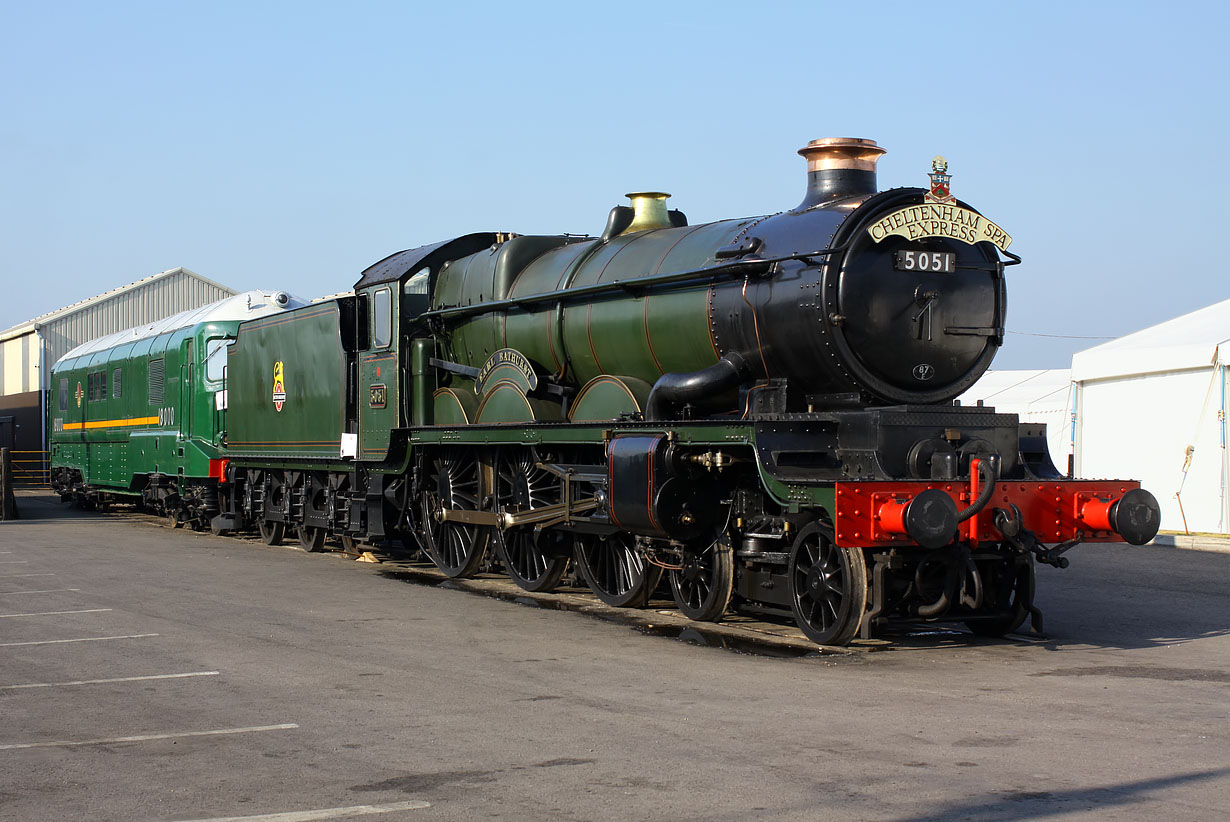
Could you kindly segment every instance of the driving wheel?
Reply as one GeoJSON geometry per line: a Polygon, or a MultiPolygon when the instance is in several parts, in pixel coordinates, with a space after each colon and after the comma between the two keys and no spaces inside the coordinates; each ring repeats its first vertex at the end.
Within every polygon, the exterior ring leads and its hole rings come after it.
{"type": "Polygon", "coordinates": [[[429,556],[439,569],[451,578],[467,578],[477,573],[485,556],[490,539],[490,529],[470,523],[443,520],[439,515],[444,511],[479,511],[482,499],[482,467],[474,450],[457,448],[439,452],[429,457],[427,482],[422,502],[423,514],[423,528],[429,556]]]}
{"type": "Polygon", "coordinates": [[[658,566],[649,564],[636,548],[632,536],[620,532],[609,536],[577,535],[575,539],[575,557],[583,577],[594,594],[603,602],[614,607],[644,607],[656,588],[663,570],[658,566]]]}

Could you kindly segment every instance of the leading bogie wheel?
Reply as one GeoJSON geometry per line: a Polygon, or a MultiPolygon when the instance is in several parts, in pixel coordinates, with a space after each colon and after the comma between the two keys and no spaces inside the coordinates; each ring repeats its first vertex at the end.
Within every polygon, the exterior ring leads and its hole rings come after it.
{"type": "Polygon", "coordinates": [[[671,588],[676,605],[683,614],[693,620],[715,622],[720,621],[725,613],[731,597],[733,580],[733,550],[728,541],[722,538],[700,551],[685,551],[681,568],[670,571],[671,588]]]}
{"type": "Polygon", "coordinates": [[[443,451],[430,456],[427,468],[428,474],[422,501],[423,528],[428,554],[437,567],[449,578],[464,578],[474,576],[481,568],[491,537],[489,528],[469,523],[443,520],[438,516],[444,511],[479,511],[484,495],[483,467],[472,450],[457,448],[443,451]]]}
{"type": "Polygon", "coordinates": [[[605,537],[578,534],[575,539],[575,558],[583,577],[593,593],[603,602],[614,607],[645,607],[656,589],[662,573],[662,568],[647,562],[641,552],[637,550],[633,538],[628,534],[618,533],[605,537]]]}
{"type": "Polygon", "coordinates": [[[800,531],[791,548],[788,568],[791,606],[798,626],[808,638],[820,645],[844,645],[854,638],[860,626],[867,602],[867,573],[862,548],[837,546],[833,540],[831,527],[813,521],[800,531]]]}
{"type": "Polygon", "coordinates": [[[970,619],[965,625],[976,635],[987,637],[1001,637],[1016,630],[1024,622],[1032,607],[1036,583],[1034,558],[1031,553],[1019,561],[1014,556],[1008,556],[1002,561],[985,566],[983,582],[988,600],[982,610],[993,609],[1005,614],[1000,619],[970,619]]]}

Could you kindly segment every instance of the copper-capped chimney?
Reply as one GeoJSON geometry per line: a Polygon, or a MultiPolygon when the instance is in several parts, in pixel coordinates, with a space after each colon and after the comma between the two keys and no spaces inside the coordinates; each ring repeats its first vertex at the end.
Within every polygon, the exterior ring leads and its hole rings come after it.
{"type": "Polygon", "coordinates": [[[795,210],[804,209],[828,201],[841,198],[870,195],[877,192],[876,165],[879,158],[886,150],[878,146],[874,140],[858,138],[825,138],[812,141],[797,152],[808,161],[808,184],[805,199],[795,210]]]}

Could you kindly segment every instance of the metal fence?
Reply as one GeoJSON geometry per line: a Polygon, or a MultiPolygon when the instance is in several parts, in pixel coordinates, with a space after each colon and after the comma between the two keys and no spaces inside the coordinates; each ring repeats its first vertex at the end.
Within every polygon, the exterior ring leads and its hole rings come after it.
{"type": "Polygon", "coordinates": [[[14,486],[27,488],[38,487],[47,487],[50,483],[49,453],[45,451],[21,451],[15,450],[11,452],[14,486]]]}

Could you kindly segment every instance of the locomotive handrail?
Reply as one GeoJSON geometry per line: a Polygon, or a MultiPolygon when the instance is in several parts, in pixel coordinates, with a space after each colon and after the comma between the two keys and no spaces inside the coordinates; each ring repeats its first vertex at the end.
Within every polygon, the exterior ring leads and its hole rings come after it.
{"type": "Polygon", "coordinates": [[[543,303],[557,302],[614,292],[632,292],[657,286],[682,284],[694,279],[769,273],[778,263],[834,254],[843,251],[843,247],[763,259],[748,260],[705,268],[657,275],[629,280],[617,280],[573,288],[561,289],[520,297],[488,301],[462,306],[455,306],[433,309],[418,316],[422,319],[451,318],[543,303]]]}

